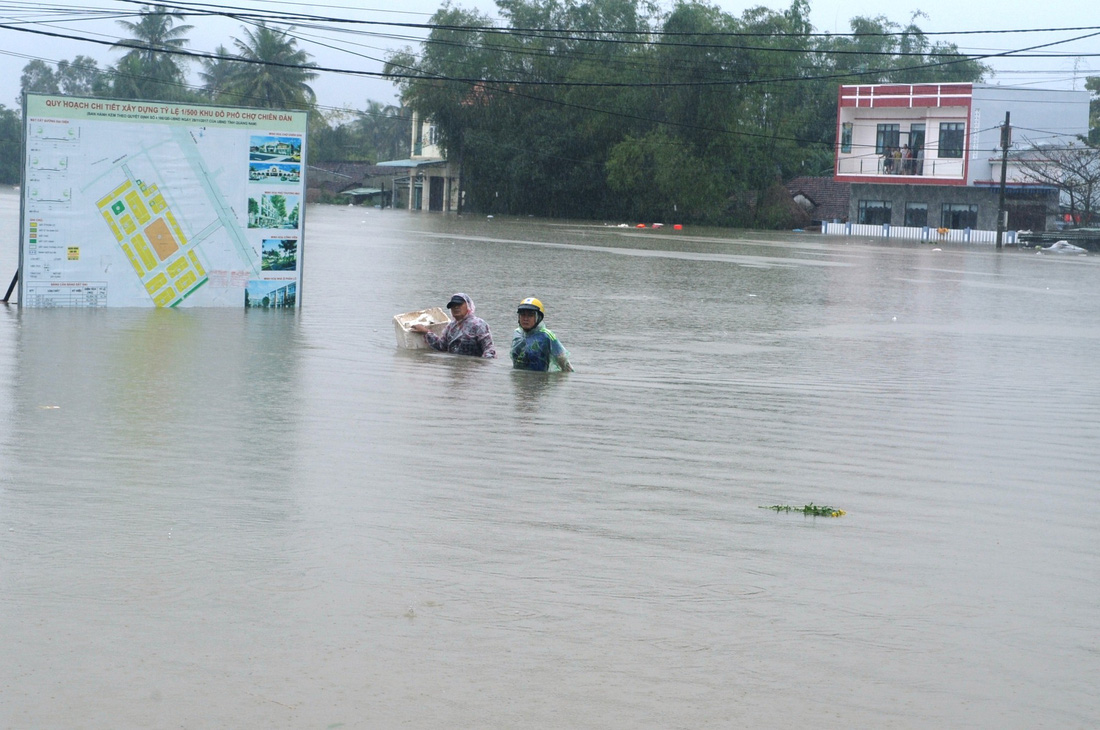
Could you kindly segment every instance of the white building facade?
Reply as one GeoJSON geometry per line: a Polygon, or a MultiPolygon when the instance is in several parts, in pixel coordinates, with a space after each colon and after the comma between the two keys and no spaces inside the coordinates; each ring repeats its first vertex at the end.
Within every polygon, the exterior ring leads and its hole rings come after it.
{"type": "MultiPolygon", "coordinates": [[[[834,178],[851,184],[850,223],[962,230],[996,228],[1002,158],[1001,129],[1009,113],[1012,132],[1010,150],[1027,149],[1034,145],[1067,143],[1088,132],[1089,100],[1088,91],[1060,91],[966,83],[846,85],[839,87],[834,178]]],[[[1010,228],[1043,230],[1058,214],[1058,190],[1032,180],[1009,161],[1006,201],[1010,228]]]]}
{"type": "Polygon", "coordinates": [[[409,174],[394,178],[395,207],[401,205],[411,211],[430,211],[445,212],[458,210],[459,192],[459,181],[457,169],[448,161],[438,143],[436,127],[429,119],[423,119],[414,111],[411,126],[411,154],[409,159],[379,162],[377,166],[401,168],[409,174]]]}

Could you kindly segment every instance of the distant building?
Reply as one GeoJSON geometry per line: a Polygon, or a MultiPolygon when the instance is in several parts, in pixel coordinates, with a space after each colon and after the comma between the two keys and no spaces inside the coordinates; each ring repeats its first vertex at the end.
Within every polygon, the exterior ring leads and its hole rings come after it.
{"type": "Polygon", "coordinates": [[[996,229],[1002,153],[1000,136],[1006,113],[1010,113],[1011,143],[1005,195],[1010,228],[1045,230],[1058,216],[1059,191],[1030,178],[1018,164],[1031,144],[1059,144],[1088,133],[1089,93],[965,83],[911,84],[844,85],[839,88],[834,180],[852,185],[847,219],[855,223],[954,229],[996,229]]]}
{"type": "Polygon", "coordinates": [[[411,126],[411,155],[409,159],[379,162],[377,166],[400,169],[393,179],[392,186],[395,197],[394,207],[402,207],[416,211],[457,211],[459,199],[459,181],[457,169],[446,158],[439,146],[436,126],[429,119],[422,119],[414,111],[411,126]]]}
{"type": "Polygon", "coordinates": [[[333,161],[316,163],[309,166],[307,197],[309,202],[326,201],[369,205],[383,207],[392,207],[392,187],[393,169],[366,162],[333,161]]]}

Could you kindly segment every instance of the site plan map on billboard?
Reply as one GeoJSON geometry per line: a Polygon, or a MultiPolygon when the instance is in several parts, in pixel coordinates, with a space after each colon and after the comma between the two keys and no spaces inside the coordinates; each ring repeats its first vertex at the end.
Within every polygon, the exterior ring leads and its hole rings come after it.
{"type": "Polygon", "coordinates": [[[113,306],[211,306],[294,307],[298,305],[302,265],[307,113],[298,112],[27,94],[24,111],[25,139],[20,260],[20,303],[28,307],[113,306]]]}

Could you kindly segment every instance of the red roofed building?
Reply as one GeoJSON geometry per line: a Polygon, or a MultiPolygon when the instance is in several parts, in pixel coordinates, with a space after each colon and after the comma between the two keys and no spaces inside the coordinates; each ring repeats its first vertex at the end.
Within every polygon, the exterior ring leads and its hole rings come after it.
{"type": "MultiPolygon", "coordinates": [[[[1088,133],[1089,99],[1088,91],[1061,91],[971,83],[843,85],[839,88],[834,180],[852,184],[848,217],[853,223],[957,229],[995,229],[999,204],[1002,126],[1008,112],[1013,133],[1010,149],[1021,150],[1040,144],[1069,141],[1088,133]]],[[[1006,195],[1010,228],[1044,230],[1058,213],[1059,191],[1028,178],[1010,159],[1006,195]]]]}

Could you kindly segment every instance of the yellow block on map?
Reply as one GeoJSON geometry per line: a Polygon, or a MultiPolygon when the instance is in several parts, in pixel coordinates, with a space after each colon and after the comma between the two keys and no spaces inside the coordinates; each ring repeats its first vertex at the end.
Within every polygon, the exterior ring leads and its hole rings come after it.
{"type": "Polygon", "coordinates": [[[161,291],[158,295],[154,297],[154,302],[157,307],[164,307],[177,297],[174,289],[170,286],[161,291]]]}
{"type": "Polygon", "coordinates": [[[174,279],[176,278],[189,267],[189,263],[186,257],[181,255],[170,263],[167,268],[168,274],[174,279]]]}
{"type": "Polygon", "coordinates": [[[188,270],[186,274],[179,278],[175,283],[177,290],[183,293],[196,282],[197,278],[195,272],[192,270],[188,270]]]}
{"type": "Polygon", "coordinates": [[[144,284],[149,293],[152,294],[161,289],[168,281],[164,273],[156,274],[158,275],[144,284]]]}
{"type": "Polygon", "coordinates": [[[144,271],[130,246],[126,244],[122,244],[122,248],[127,256],[139,277],[144,276],[144,271]]]}
{"type": "Polygon", "coordinates": [[[139,223],[143,225],[149,221],[151,217],[144,203],[136,191],[132,191],[125,196],[125,200],[136,217],[139,223]]]}
{"type": "Polygon", "coordinates": [[[138,229],[132,217],[125,213],[119,220],[124,231],[128,234],[132,234],[138,229]]]}
{"type": "Polygon", "coordinates": [[[194,267],[197,271],[200,276],[205,276],[205,271],[200,262],[193,248],[188,253],[188,255],[191,260],[194,267]]]}
{"type": "Polygon", "coordinates": [[[115,236],[117,241],[121,242],[125,237],[119,229],[110,213],[107,211],[103,211],[102,215],[106,221],[115,236]]]}
{"type": "Polygon", "coordinates": [[[154,214],[158,214],[167,207],[166,203],[162,195],[158,194],[150,200],[150,207],[154,214]]]}
{"type": "Polygon", "coordinates": [[[131,185],[130,181],[128,179],[97,203],[97,207],[101,208],[113,201],[125,192],[131,185]]]}
{"type": "Polygon", "coordinates": [[[182,232],[182,231],[171,211],[165,211],[165,217],[172,228],[176,240],[181,246],[186,244],[187,240],[182,232]]]}
{"type": "Polygon", "coordinates": [[[152,269],[156,267],[157,261],[149,247],[144,239],[141,235],[136,235],[131,238],[137,252],[147,269],[152,269]]]}

